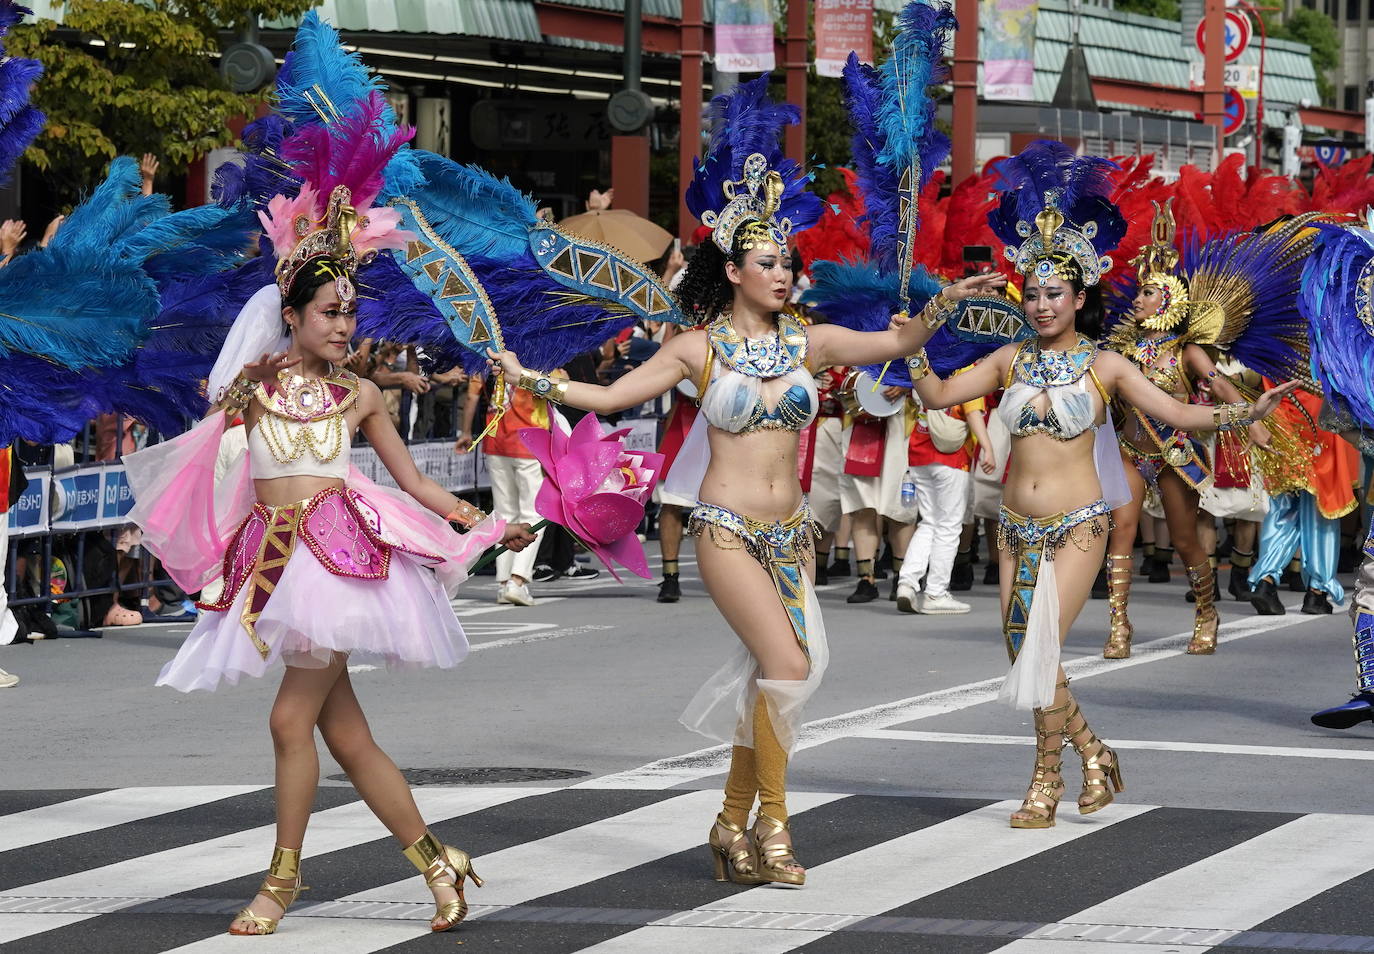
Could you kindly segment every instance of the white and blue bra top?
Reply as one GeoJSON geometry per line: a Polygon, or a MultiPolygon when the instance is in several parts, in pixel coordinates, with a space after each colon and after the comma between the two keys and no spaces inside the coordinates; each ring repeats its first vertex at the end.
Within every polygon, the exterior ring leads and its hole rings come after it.
{"type": "Polygon", "coordinates": [[[701,401],[702,414],[711,426],[733,433],[748,433],[765,429],[803,430],[815,418],[819,405],[815,379],[805,367],[807,340],[805,328],[797,318],[780,312],[777,329],[760,338],[745,338],[736,332],[727,314],[715,322],[706,330],[710,345],[703,379],[709,382],[701,401]]]}
{"type": "Polygon", "coordinates": [[[1023,342],[1012,360],[1005,383],[1005,393],[997,412],[1013,437],[1041,434],[1063,441],[1071,440],[1096,426],[1097,412],[1093,398],[1094,388],[1107,403],[1107,396],[1092,369],[1098,350],[1091,340],[1081,335],[1076,345],[1064,351],[1042,351],[1038,339],[1023,342]],[[1044,413],[1036,407],[1041,394],[1046,398],[1044,413]]]}

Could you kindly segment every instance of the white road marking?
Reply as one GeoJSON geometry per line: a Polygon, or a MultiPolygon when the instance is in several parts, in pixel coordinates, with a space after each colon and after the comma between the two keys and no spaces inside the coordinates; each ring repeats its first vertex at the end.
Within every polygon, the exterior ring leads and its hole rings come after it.
{"type": "MultiPolygon", "coordinates": [[[[1374,751],[1366,750],[1327,748],[1310,748],[1174,741],[1129,740],[1113,737],[1110,742],[1113,749],[1211,753],[1222,755],[1305,758],[1328,760],[1374,761],[1374,751]]],[[[1015,745],[1032,746],[1036,740],[1032,737],[986,734],[969,734],[890,729],[864,729],[853,734],[857,738],[918,742],[996,745],[1015,745]]]]}
{"type": "MultiPolygon", "coordinates": [[[[851,711],[805,724],[797,748],[807,748],[850,737],[862,731],[882,729],[995,701],[1003,679],[999,676],[851,711]]],[[[581,782],[575,787],[661,789],[691,782],[724,771],[729,764],[730,746],[718,745],[659,760],[622,772],[614,773],[581,782]]],[[[1106,660],[1099,656],[1083,657],[1066,662],[1063,668],[1069,677],[1079,680],[1183,655],[1191,634],[1190,630],[1134,646],[1129,660],[1106,660]]],[[[1279,629],[1311,622],[1324,617],[1292,614],[1284,616],[1252,617],[1225,623],[1220,627],[1219,643],[1224,644],[1279,629]]]]}

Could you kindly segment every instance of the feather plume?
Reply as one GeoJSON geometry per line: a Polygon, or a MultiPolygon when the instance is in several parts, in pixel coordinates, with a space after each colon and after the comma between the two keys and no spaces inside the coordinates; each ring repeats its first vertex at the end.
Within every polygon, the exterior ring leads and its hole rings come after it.
{"type": "Polygon", "coordinates": [[[1368,371],[1374,364],[1374,321],[1367,295],[1361,291],[1361,280],[1374,260],[1374,231],[1359,225],[1321,224],[1314,242],[1314,250],[1304,264],[1300,307],[1310,326],[1311,370],[1328,399],[1340,404],[1366,429],[1374,429],[1374,378],[1368,371]]]}
{"type": "MultiPolygon", "coordinates": [[[[0,185],[8,180],[14,164],[41,131],[46,121],[46,116],[29,102],[30,90],[43,72],[42,64],[35,60],[7,55],[4,46],[0,43],[0,185]]],[[[0,0],[0,38],[25,15],[33,12],[9,0],[0,0]]]]}
{"type": "Polygon", "coordinates": [[[325,125],[303,125],[280,143],[279,156],[298,178],[308,183],[323,196],[328,196],[336,187],[343,186],[350,190],[353,205],[360,209],[371,206],[384,185],[384,170],[404,144],[413,138],[414,130],[389,128],[383,117],[391,110],[381,93],[374,91],[364,100],[338,106],[347,112],[325,125]]]}
{"type": "Polygon", "coordinates": [[[425,185],[410,195],[424,210],[431,223],[447,242],[462,254],[495,258],[516,257],[528,254],[528,230],[536,221],[536,205],[533,199],[518,190],[506,178],[498,178],[476,165],[461,165],[441,156],[416,150],[417,163],[425,178],[425,185]]]}

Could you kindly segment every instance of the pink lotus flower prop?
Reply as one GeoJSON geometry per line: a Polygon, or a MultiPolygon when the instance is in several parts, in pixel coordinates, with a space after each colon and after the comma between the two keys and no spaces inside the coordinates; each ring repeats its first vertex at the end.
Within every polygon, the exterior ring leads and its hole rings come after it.
{"type": "Polygon", "coordinates": [[[568,434],[556,417],[551,430],[528,428],[520,430],[521,439],[543,468],[546,478],[536,497],[535,510],[543,517],[565,527],[592,550],[619,582],[620,578],[611,564],[612,559],[641,577],[649,578],[649,570],[636,531],[664,462],[663,454],[626,450],[622,440],[628,428],[605,433],[594,414],[586,414],[568,434]]]}

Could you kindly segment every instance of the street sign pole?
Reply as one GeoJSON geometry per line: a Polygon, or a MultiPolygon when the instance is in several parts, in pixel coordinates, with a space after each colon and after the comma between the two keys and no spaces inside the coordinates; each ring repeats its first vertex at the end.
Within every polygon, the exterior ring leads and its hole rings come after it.
{"type": "Polygon", "coordinates": [[[1225,0],[1205,0],[1204,55],[1205,68],[1204,73],[1203,108],[1204,121],[1215,128],[1216,145],[1213,169],[1222,160],[1224,146],[1224,100],[1223,71],[1225,59],[1225,0]]]}

